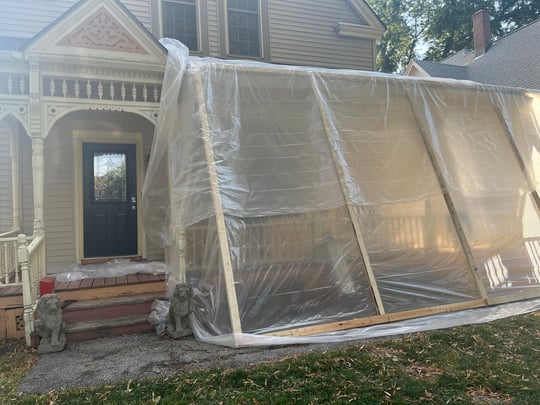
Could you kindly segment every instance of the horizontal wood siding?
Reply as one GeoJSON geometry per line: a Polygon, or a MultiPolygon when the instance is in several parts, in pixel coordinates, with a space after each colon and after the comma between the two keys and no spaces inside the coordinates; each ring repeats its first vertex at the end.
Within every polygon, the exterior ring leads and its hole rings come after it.
{"type": "MultiPolygon", "coordinates": [[[[37,34],[68,10],[78,1],[76,0],[56,0],[52,1],[48,0],[0,0],[0,36],[23,38],[30,38],[37,34]]],[[[151,29],[150,0],[121,0],[126,7],[147,29],[151,29]]]]}
{"type": "Polygon", "coordinates": [[[151,32],[151,4],[150,0],[120,0],[132,14],[151,32]]]}
{"type": "Polygon", "coordinates": [[[12,202],[11,197],[12,193],[11,172],[10,138],[10,128],[4,122],[0,121],[0,233],[11,231],[12,225],[12,202]]]}
{"type": "Polygon", "coordinates": [[[207,0],[208,15],[208,28],[209,50],[209,55],[215,57],[220,57],[219,27],[219,17],[217,0],[207,0]]]}
{"type": "Polygon", "coordinates": [[[35,0],[1,0],[0,5],[0,36],[16,37],[21,38],[30,38],[42,30],[75,4],[77,0],[57,0],[53,1],[35,0]]]}
{"type": "Polygon", "coordinates": [[[336,33],[336,27],[339,22],[348,22],[364,24],[344,0],[323,1],[307,0],[274,0],[269,2],[270,35],[272,62],[277,63],[297,65],[309,65],[336,68],[346,68],[366,70],[373,70],[373,41],[338,37],[336,33]]]}
{"type": "Polygon", "coordinates": [[[44,209],[47,257],[47,268],[49,273],[64,269],[75,262],[74,200],[73,177],[73,151],[72,140],[68,132],[61,128],[51,132],[45,142],[45,167],[44,186],[45,190],[44,203],[44,209]]]}

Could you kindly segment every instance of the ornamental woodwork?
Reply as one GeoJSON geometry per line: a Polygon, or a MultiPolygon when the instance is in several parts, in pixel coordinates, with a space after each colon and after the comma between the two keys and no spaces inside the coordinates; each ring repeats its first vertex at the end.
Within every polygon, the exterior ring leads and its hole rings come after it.
{"type": "Polygon", "coordinates": [[[127,32],[119,25],[115,18],[110,15],[103,7],[95,13],[74,31],[58,42],[58,45],[96,49],[134,53],[147,53],[143,47],[127,32]]]}

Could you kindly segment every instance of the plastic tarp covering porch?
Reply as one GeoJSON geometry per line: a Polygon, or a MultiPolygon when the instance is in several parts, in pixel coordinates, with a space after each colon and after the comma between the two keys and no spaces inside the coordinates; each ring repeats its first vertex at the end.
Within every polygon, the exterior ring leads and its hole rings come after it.
{"type": "Polygon", "coordinates": [[[292,67],[188,57],[186,49],[176,41],[164,40],[169,52],[157,127],[143,192],[143,215],[146,231],[165,246],[171,281],[192,283],[194,289],[192,322],[195,335],[202,340],[232,346],[285,342],[279,337],[326,336],[332,341],[335,331],[524,299],[540,297],[540,223],[537,192],[540,178],[540,94],[455,81],[423,80],[353,71],[292,67]]]}

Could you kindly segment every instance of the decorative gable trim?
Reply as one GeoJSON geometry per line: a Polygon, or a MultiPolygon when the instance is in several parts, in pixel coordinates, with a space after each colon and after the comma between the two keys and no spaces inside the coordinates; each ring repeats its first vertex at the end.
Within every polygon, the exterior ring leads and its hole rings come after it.
{"type": "Polygon", "coordinates": [[[110,66],[143,69],[147,68],[154,69],[160,66],[162,70],[166,60],[166,51],[152,35],[118,0],[81,0],[29,42],[23,51],[28,61],[59,63],[66,63],[90,66],[110,66]]]}
{"type": "Polygon", "coordinates": [[[103,6],[90,17],[80,25],[78,26],[76,30],[70,33],[57,42],[57,45],[95,49],[99,49],[120,52],[131,52],[147,54],[148,53],[138,41],[128,32],[118,22],[103,6]]]}

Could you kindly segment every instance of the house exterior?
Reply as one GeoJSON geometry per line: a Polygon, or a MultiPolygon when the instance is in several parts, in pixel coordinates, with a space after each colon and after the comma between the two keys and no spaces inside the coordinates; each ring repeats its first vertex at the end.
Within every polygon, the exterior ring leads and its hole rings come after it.
{"type": "Polygon", "coordinates": [[[133,0],[31,0],[25,1],[3,0],[0,6],[0,287],[22,284],[25,292],[25,317],[27,337],[31,329],[31,307],[37,296],[37,284],[44,275],[65,271],[74,263],[86,263],[117,257],[162,260],[163,249],[146,238],[141,219],[141,190],[158,117],[166,52],[157,39],[173,36],[188,45],[192,55],[254,60],[283,64],[375,70],[376,42],[384,31],[384,26],[363,0],[133,0]]]}
{"type": "Polygon", "coordinates": [[[449,57],[439,62],[426,61],[415,59],[410,62],[404,74],[409,76],[450,78],[460,80],[469,80],[481,83],[531,89],[540,89],[540,41],[540,19],[514,31],[503,37],[494,41],[491,40],[489,15],[487,11],[482,10],[473,15],[474,50],[464,49],[449,57]]]}

